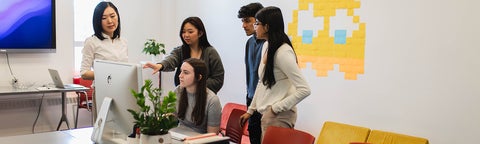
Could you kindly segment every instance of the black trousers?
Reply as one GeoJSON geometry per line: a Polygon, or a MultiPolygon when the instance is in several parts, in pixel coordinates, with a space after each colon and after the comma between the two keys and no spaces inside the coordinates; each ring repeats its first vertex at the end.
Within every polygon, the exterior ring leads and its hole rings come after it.
{"type": "MultiPolygon", "coordinates": [[[[255,111],[251,117],[250,117],[248,122],[249,122],[248,128],[250,143],[253,144],[261,144],[261,138],[262,134],[261,121],[262,115],[256,111],[255,111]]],[[[246,99],[247,103],[247,107],[251,105],[252,99],[251,99],[247,97],[246,99]]]]}

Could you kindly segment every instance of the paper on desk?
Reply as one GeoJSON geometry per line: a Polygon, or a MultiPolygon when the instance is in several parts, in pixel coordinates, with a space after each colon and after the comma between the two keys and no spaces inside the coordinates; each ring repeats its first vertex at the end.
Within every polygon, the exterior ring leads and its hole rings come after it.
{"type": "Polygon", "coordinates": [[[174,131],[170,131],[170,132],[172,139],[178,140],[181,141],[186,140],[184,139],[188,137],[188,136],[184,134],[179,133],[174,131]]]}
{"type": "Polygon", "coordinates": [[[226,143],[228,144],[229,142],[229,137],[223,137],[215,135],[212,135],[214,136],[210,136],[196,139],[189,140],[185,140],[184,143],[187,144],[198,144],[215,143],[222,143],[220,144],[226,143]]]}

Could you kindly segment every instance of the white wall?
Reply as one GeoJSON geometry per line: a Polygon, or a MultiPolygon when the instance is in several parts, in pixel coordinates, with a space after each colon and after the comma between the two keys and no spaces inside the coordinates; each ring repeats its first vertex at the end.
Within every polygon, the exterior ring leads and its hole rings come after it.
{"type": "MultiPolygon", "coordinates": [[[[298,105],[299,115],[296,128],[310,132],[314,136],[318,135],[324,121],[328,120],[342,122],[372,128],[428,138],[431,143],[439,144],[456,143],[477,143],[476,137],[480,132],[480,105],[476,104],[480,101],[480,76],[480,59],[476,57],[480,52],[478,41],[480,19],[477,15],[480,11],[477,7],[480,2],[471,0],[443,1],[428,0],[418,1],[409,0],[405,1],[386,0],[361,0],[361,9],[355,12],[360,16],[360,22],[365,22],[367,27],[365,51],[365,74],[359,75],[358,80],[345,80],[342,73],[338,72],[338,66],[334,71],[330,71],[328,77],[317,77],[314,70],[309,67],[303,70],[312,89],[312,95],[298,105]]],[[[162,33],[162,35],[170,34],[169,41],[177,41],[175,46],[180,44],[177,32],[182,20],[189,16],[200,16],[205,23],[209,40],[217,49],[222,57],[225,69],[225,84],[219,93],[222,103],[231,102],[244,103],[245,87],[245,79],[243,59],[244,47],[247,38],[241,28],[240,20],[236,18],[237,10],[244,5],[254,0],[240,1],[208,0],[196,1],[180,0],[173,2],[161,3],[176,8],[169,13],[161,13],[160,18],[174,14],[176,18],[161,31],[176,30],[171,33],[162,33]]],[[[259,0],[264,5],[275,5],[281,8],[284,14],[285,22],[291,22],[292,16],[292,10],[298,9],[297,1],[285,0],[272,1],[268,0],[259,0]]],[[[163,79],[163,86],[171,90],[173,81],[163,79]]],[[[163,77],[172,77],[174,73],[168,73],[163,77]]]]}
{"type": "MultiPolygon", "coordinates": [[[[480,22],[478,6],[480,2],[469,0],[445,1],[426,0],[420,1],[362,0],[358,13],[362,22],[366,23],[367,27],[365,51],[365,74],[359,76],[357,80],[343,80],[343,74],[336,69],[330,72],[328,77],[316,77],[313,70],[307,67],[303,70],[312,88],[312,95],[298,105],[299,115],[296,128],[310,132],[314,136],[318,135],[324,121],[330,120],[428,138],[431,143],[439,144],[456,143],[477,143],[476,137],[480,132],[479,94],[480,78],[480,59],[476,57],[480,50],[477,42],[480,22]]],[[[205,23],[210,42],[216,47],[222,57],[226,73],[225,85],[219,93],[222,103],[231,102],[244,103],[245,87],[243,56],[245,42],[247,38],[241,28],[240,20],[236,18],[237,10],[253,0],[241,1],[208,0],[194,1],[180,0],[174,1],[158,1],[151,0],[142,2],[114,1],[120,9],[122,17],[122,36],[128,38],[130,61],[149,60],[140,53],[143,42],[149,37],[155,37],[167,44],[168,52],[174,47],[181,44],[178,34],[180,24],[187,16],[200,16],[205,23]]],[[[72,56],[73,34],[72,1],[57,1],[58,9],[57,21],[60,21],[58,33],[59,49],[56,54],[11,54],[12,67],[18,78],[35,81],[49,81],[46,69],[53,66],[62,72],[62,78],[67,79],[73,74],[73,60],[72,56]]],[[[285,0],[260,0],[265,5],[275,5],[282,8],[286,22],[291,22],[291,11],[297,8],[297,1],[285,0]]],[[[5,85],[11,80],[6,64],[0,62],[0,84],[5,85]]],[[[162,86],[167,90],[173,89],[173,73],[163,73],[162,86]]],[[[0,56],[0,60],[5,60],[5,56],[0,56]]]]}

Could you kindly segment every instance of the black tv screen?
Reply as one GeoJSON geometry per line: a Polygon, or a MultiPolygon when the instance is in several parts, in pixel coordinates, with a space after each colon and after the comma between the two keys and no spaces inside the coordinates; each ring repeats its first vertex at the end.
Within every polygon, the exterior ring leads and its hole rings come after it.
{"type": "Polygon", "coordinates": [[[0,52],[56,52],[56,42],[55,19],[55,0],[3,0],[0,5],[0,52]]]}

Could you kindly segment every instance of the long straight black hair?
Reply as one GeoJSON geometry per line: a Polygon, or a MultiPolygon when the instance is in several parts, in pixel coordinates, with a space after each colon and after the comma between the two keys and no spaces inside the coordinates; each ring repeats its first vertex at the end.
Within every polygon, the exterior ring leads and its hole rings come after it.
{"type": "Polygon", "coordinates": [[[116,6],[111,2],[100,2],[95,8],[94,10],[92,24],[93,22],[94,35],[101,40],[107,39],[102,35],[103,29],[102,24],[102,20],[103,14],[106,8],[109,7],[113,8],[116,13],[118,21],[118,25],[116,30],[114,31],[112,40],[113,39],[119,37],[120,37],[121,25],[120,19],[120,15],[118,10],[116,6]]]}
{"type": "Polygon", "coordinates": [[[289,38],[284,31],[284,22],[281,11],[278,7],[270,6],[262,9],[255,15],[255,18],[265,27],[267,31],[268,41],[267,58],[265,71],[262,80],[263,84],[270,88],[276,83],[275,78],[273,71],[274,65],[274,58],[275,54],[279,47],[285,43],[293,47],[289,38]]]}
{"type": "MultiPolygon", "coordinates": [[[[182,22],[179,33],[179,36],[182,42],[182,47],[181,45],[182,52],[181,61],[185,60],[189,58],[191,58],[190,51],[191,53],[190,47],[185,41],[182,37],[182,33],[184,26],[188,23],[192,24],[198,31],[198,34],[202,34],[201,35],[199,38],[199,48],[203,49],[202,50],[202,51],[208,47],[211,47],[211,45],[208,40],[206,31],[204,25],[202,21],[199,17],[188,17],[182,22]]],[[[179,84],[179,80],[178,77],[180,73],[180,70],[177,70],[175,74],[174,82],[176,86],[177,85],[179,84]]],[[[178,68],[182,67],[181,66],[181,62],[179,66],[178,64],[178,68]]]]}
{"type": "Polygon", "coordinates": [[[198,31],[198,34],[202,34],[201,35],[199,38],[199,46],[202,50],[206,48],[211,46],[207,38],[207,34],[203,23],[201,19],[198,17],[187,17],[182,23],[179,33],[180,38],[182,42],[182,48],[183,60],[185,60],[191,57],[190,54],[190,47],[185,41],[182,37],[182,34],[184,26],[188,23],[192,24],[198,31]]]}
{"type": "MultiPolygon", "coordinates": [[[[196,126],[202,124],[205,117],[205,113],[207,97],[207,86],[206,82],[208,74],[208,69],[204,61],[199,59],[193,58],[189,58],[184,61],[184,63],[188,63],[189,64],[193,67],[194,71],[194,76],[196,85],[195,100],[195,105],[191,115],[191,117],[196,126]]],[[[188,98],[186,89],[184,88],[182,91],[179,103],[178,117],[181,119],[185,119],[186,110],[189,104],[188,102],[188,98]]]]}

